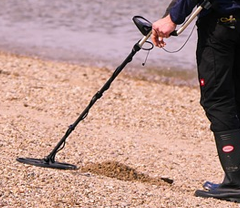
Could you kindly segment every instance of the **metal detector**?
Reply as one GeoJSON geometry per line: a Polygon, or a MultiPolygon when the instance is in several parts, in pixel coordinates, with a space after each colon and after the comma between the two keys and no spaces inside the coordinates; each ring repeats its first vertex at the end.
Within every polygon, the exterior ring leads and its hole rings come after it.
{"type": "MultiPolygon", "coordinates": [[[[26,164],[43,167],[49,168],[62,169],[78,169],[77,166],[71,164],[59,162],[55,161],[56,154],[65,147],[66,140],[79,123],[80,121],[84,120],[87,116],[90,110],[97,100],[101,98],[104,92],[109,89],[110,85],[124,68],[127,64],[131,62],[134,56],[139,50],[143,48],[144,43],[146,42],[150,43],[152,47],[145,50],[150,50],[153,48],[153,44],[146,40],[148,40],[152,33],[152,24],[146,19],[140,16],[134,16],[133,21],[140,31],[143,36],[133,47],[130,53],[120,66],[118,66],[112,75],[103,86],[92,98],[90,102],[86,108],[82,112],[74,123],[70,125],[65,134],[55,147],[47,157],[41,159],[29,158],[17,158],[17,161],[26,164]]],[[[186,28],[199,13],[203,8],[208,9],[211,5],[208,0],[204,0],[204,1],[196,10],[184,24],[177,30],[170,34],[173,36],[177,36],[183,32],[186,28]]]]}

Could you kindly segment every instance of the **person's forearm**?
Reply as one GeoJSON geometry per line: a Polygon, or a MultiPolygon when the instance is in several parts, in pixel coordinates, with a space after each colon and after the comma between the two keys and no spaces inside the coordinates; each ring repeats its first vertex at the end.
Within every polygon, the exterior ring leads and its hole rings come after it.
{"type": "Polygon", "coordinates": [[[172,20],[175,24],[182,24],[187,16],[191,13],[194,7],[198,4],[199,0],[172,0],[168,7],[167,8],[165,13],[163,17],[165,17],[169,14],[172,20]]]}

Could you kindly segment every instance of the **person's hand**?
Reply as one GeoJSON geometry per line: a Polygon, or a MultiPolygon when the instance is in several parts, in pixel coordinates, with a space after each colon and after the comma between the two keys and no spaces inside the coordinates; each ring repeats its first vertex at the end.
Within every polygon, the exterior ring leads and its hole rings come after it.
{"type": "Polygon", "coordinates": [[[167,44],[164,42],[164,38],[168,38],[173,31],[175,30],[176,26],[176,25],[171,19],[170,15],[169,15],[165,17],[161,19],[160,19],[152,24],[152,34],[151,38],[154,45],[161,48],[162,47],[163,47],[167,44]]]}

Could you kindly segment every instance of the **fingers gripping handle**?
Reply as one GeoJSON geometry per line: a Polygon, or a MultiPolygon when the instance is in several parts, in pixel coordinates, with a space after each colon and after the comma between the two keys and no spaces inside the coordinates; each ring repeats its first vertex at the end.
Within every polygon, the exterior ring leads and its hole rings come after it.
{"type": "MultiPolygon", "coordinates": [[[[141,49],[143,45],[148,39],[151,36],[152,32],[152,23],[146,19],[140,16],[134,16],[133,19],[134,22],[140,31],[144,36],[139,42],[138,44],[141,49]]],[[[173,31],[170,35],[171,36],[179,36],[189,25],[203,9],[208,9],[212,6],[209,0],[204,0],[197,8],[183,25],[177,30],[173,31]]]]}
{"type": "MultiPolygon", "coordinates": [[[[181,34],[189,25],[202,10],[203,9],[209,9],[211,6],[211,2],[210,4],[209,0],[204,0],[197,8],[183,25],[177,30],[173,31],[170,35],[171,36],[177,36],[181,34]]],[[[143,35],[149,38],[151,34],[152,27],[152,23],[146,19],[140,16],[135,16],[134,15],[133,20],[135,24],[143,35]]],[[[142,38],[144,39],[146,38],[142,38]]],[[[143,40],[145,42],[147,39],[145,41],[143,40]]]]}

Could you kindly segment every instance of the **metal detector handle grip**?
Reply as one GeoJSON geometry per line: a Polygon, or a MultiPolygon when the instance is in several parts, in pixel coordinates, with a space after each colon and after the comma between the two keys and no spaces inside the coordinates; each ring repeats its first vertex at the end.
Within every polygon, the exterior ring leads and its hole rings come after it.
{"type": "Polygon", "coordinates": [[[209,9],[211,7],[211,3],[207,0],[204,0],[202,4],[197,7],[197,8],[188,19],[179,29],[174,31],[171,34],[170,32],[170,36],[177,36],[181,34],[187,27],[195,18],[202,10],[203,9],[209,9]]]}

